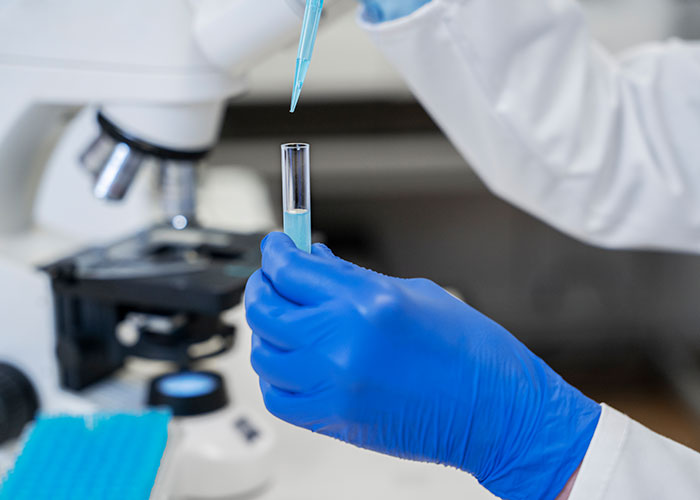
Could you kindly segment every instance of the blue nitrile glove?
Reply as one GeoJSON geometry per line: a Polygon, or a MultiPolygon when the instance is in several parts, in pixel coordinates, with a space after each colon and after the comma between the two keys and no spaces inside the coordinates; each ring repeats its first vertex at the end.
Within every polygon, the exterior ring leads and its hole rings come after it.
{"type": "Polygon", "coordinates": [[[271,413],[290,423],[363,447],[390,455],[454,466],[473,474],[490,492],[510,500],[554,499],[583,460],[600,416],[600,406],[573,388],[506,330],[426,279],[405,280],[377,274],[337,258],[324,245],[314,245],[311,255],[298,250],[283,233],[272,233],[262,242],[262,268],[249,279],[245,297],[248,322],[253,330],[252,365],[258,374],[265,403],[271,413]]]}
{"type": "Polygon", "coordinates": [[[384,22],[404,17],[412,13],[425,4],[432,0],[360,0],[365,6],[364,15],[367,20],[371,22],[384,22]]]}

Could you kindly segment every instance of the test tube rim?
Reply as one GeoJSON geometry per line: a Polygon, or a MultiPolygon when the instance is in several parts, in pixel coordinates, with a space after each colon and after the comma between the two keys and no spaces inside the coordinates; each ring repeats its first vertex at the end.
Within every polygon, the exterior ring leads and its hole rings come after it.
{"type": "Polygon", "coordinates": [[[300,150],[305,149],[309,149],[310,145],[307,143],[303,143],[289,142],[291,143],[287,143],[280,145],[283,150],[293,149],[300,150]]]}

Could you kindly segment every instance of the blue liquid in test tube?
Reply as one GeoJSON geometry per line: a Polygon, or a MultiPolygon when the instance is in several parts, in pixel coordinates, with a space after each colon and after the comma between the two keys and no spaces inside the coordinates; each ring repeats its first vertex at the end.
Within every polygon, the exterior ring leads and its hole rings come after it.
{"type": "Polygon", "coordinates": [[[311,234],[310,211],[297,209],[290,212],[284,211],[284,231],[294,242],[299,249],[304,251],[310,253],[311,249],[311,234]]]}
{"type": "Polygon", "coordinates": [[[311,253],[311,218],[310,195],[310,157],[308,144],[295,143],[282,145],[282,173],[284,228],[285,233],[291,238],[299,249],[308,253],[311,253]]]}

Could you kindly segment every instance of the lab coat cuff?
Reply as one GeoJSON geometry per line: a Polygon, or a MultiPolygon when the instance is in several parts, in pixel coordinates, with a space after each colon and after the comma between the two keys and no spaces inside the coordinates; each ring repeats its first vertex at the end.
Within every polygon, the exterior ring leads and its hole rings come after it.
{"type": "Polygon", "coordinates": [[[602,413],[597,427],[586,454],[582,462],[579,474],[573,487],[569,500],[602,500],[613,475],[629,433],[631,418],[602,403],[602,413]]]}

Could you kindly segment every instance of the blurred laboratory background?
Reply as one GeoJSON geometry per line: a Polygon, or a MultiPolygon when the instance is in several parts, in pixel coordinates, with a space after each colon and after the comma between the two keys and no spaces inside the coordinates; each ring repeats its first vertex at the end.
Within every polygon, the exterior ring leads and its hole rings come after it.
{"type": "MultiPolygon", "coordinates": [[[[700,255],[602,249],[583,244],[535,219],[489,192],[355,21],[355,0],[326,2],[324,24],[295,114],[289,113],[302,3],[277,0],[204,1],[174,0],[68,1],[0,2],[0,232],[0,469],[0,500],[7,471],[13,470],[38,409],[46,415],[136,412],[162,404],[173,410],[172,426],[157,415],[150,421],[164,433],[150,481],[176,499],[343,500],[370,498],[489,500],[493,497],[470,476],[455,469],[400,460],[347,445],[281,422],[264,409],[258,378],[250,364],[251,335],[241,303],[246,281],[260,264],[259,241],[272,225],[282,228],[280,143],[310,143],[313,239],[324,242],[341,257],[392,276],[430,278],[507,328],[569,381],[591,397],[610,404],[662,434],[700,451],[700,255]],[[219,143],[215,144],[222,105],[226,107],[219,143]]],[[[673,38],[700,39],[700,0],[581,0],[595,37],[616,55],[641,44],[673,38]]],[[[107,437],[127,445],[138,459],[140,442],[107,431],[107,437]]],[[[137,464],[114,459],[108,467],[137,464]]],[[[85,477],[79,463],[70,470],[85,477]]],[[[48,461],[61,468],[64,458],[48,461]]]]}
{"type": "MultiPolygon", "coordinates": [[[[264,176],[272,201],[279,204],[279,143],[293,141],[312,143],[312,223],[317,241],[325,241],[339,256],[388,274],[404,277],[425,276],[456,292],[475,307],[503,324],[565,377],[593,397],[613,405],[657,431],[700,451],[700,361],[691,354],[700,344],[700,257],[670,253],[611,251],[586,246],[554,230],[490,194],[413,97],[406,86],[356,24],[352,11],[321,32],[298,111],[290,117],[287,112],[296,47],[278,54],[249,74],[249,92],[229,104],[221,142],[210,163],[247,165],[264,176]]],[[[583,0],[583,5],[597,39],[617,54],[641,43],[675,37],[700,38],[700,0],[583,0]]]]}

